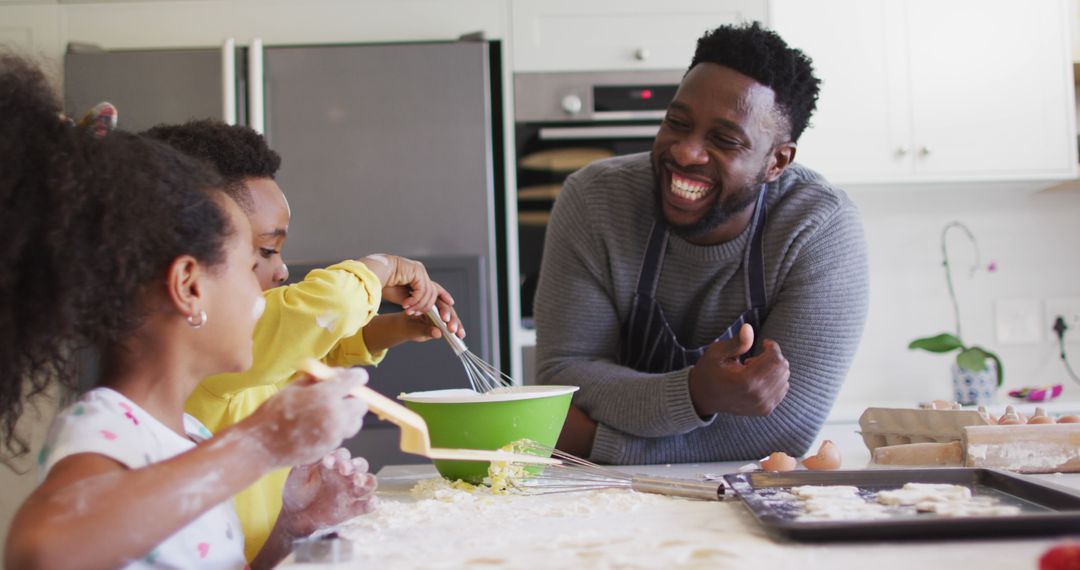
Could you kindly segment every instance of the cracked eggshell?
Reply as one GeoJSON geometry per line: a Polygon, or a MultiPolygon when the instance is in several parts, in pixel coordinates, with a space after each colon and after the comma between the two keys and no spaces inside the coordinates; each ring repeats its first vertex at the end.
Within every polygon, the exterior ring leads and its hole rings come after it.
{"type": "Polygon", "coordinates": [[[797,460],[783,452],[775,452],[759,462],[763,470],[773,472],[782,472],[794,470],[797,465],[797,460]]]}
{"type": "Polygon", "coordinates": [[[816,455],[805,458],[802,462],[805,468],[812,470],[832,470],[839,469],[842,461],[840,451],[831,440],[826,440],[822,442],[816,455]]]}

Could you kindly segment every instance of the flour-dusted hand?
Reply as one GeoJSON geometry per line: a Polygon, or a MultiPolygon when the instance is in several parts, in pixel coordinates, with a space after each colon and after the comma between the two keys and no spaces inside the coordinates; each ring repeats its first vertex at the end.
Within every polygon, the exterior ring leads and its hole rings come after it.
{"type": "Polygon", "coordinates": [[[704,416],[720,412],[750,416],[768,416],[786,396],[789,387],[790,367],[778,344],[768,339],[763,341],[761,354],[741,361],[740,357],[748,352],[753,345],[755,330],[745,323],[733,339],[716,341],[710,345],[689,374],[690,390],[694,405],[699,414],[704,416]]]}
{"type": "Polygon", "coordinates": [[[315,463],[296,467],[291,470],[283,491],[281,516],[288,532],[295,537],[306,536],[319,529],[371,512],[377,506],[377,499],[374,493],[377,486],[376,476],[368,472],[368,462],[362,457],[351,458],[349,451],[343,448],[338,448],[315,463]]]}
{"type": "Polygon", "coordinates": [[[366,383],[368,376],[366,371],[360,368],[350,369],[335,369],[336,378],[322,381],[306,378],[295,381],[257,409],[253,415],[241,423],[263,446],[276,466],[290,466],[311,463],[318,460],[340,445],[343,440],[353,436],[360,430],[367,409],[366,402],[350,395],[350,391],[366,383]]]}

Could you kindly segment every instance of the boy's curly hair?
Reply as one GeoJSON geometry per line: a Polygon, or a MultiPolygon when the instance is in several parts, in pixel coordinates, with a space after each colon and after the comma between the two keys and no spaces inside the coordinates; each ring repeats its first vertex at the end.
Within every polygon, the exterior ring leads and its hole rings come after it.
{"type": "Polygon", "coordinates": [[[27,452],[27,443],[15,430],[27,399],[44,392],[53,382],[73,391],[75,349],[89,345],[106,345],[123,340],[141,322],[141,300],[178,255],[189,254],[211,267],[224,261],[224,242],[234,231],[222,206],[221,180],[205,165],[163,144],[136,135],[114,132],[101,139],[62,120],[60,104],[39,67],[24,58],[0,52],[0,185],[0,337],[0,440],[12,457],[27,452]]]}
{"type": "Polygon", "coordinates": [[[247,212],[251,213],[252,201],[249,191],[243,181],[248,178],[274,178],[281,165],[281,156],[269,148],[264,137],[249,127],[227,124],[218,120],[201,119],[175,125],[158,125],[144,132],[145,136],[162,141],[186,154],[210,163],[224,179],[226,192],[247,212]]]}
{"type": "Polygon", "coordinates": [[[819,92],[820,80],[815,76],[811,59],[800,50],[789,47],[779,35],[755,22],[751,24],[722,26],[708,32],[698,40],[697,47],[689,69],[701,63],[712,63],[724,66],[750,77],[773,90],[777,104],[788,123],[792,142],[796,142],[806,128],[815,109],[819,92]]]}

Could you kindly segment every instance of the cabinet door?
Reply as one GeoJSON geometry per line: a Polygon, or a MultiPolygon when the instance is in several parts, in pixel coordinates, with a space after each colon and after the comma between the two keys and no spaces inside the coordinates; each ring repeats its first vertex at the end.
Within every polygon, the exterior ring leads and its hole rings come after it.
{"type": "Polygon", "coordinates": [[[796,161],[818,171],[835,183],[893,180],[911,176],[910,131],[905,83],[906,58],[902,22],[896,17],[903,12],[895,3],[882,0],[834,0],[815,2],[803,0],[773,0],[770,5],[772,27],[792,46],[800,49],[812,59],[816,75],[822,80],[817,109],[799,142],[796,161]]]}
{"type": "Polygon", "coordinates": [[[1059,1],[1018,2],[1014,0],[908,0],[907,20],[910,49],[910,92],[918,177],[938,179],[965,178],[1021,177],[1072,173],[1074,140],[1071,114],[1072,86],[1069,79],[1066,7],[1059,1]]]}
{"type": "Polygon", "coordinates": [[[515,71],[562,71],[652,69],[682,69],[689,65],[698,38],[707,30],[729,23],[765,19],[765,0],[685,0],[665,3],[652,0],[514,0],[511,7],[515,71]]]}

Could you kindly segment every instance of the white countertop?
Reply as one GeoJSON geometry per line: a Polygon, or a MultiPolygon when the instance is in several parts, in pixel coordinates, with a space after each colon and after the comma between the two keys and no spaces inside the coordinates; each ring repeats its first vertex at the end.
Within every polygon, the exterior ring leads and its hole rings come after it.
{"type": "MultiPolygon", "coordinates": [[[[640,494],[632,505],[619,498],[635,494],[611,492],[589,498],[576,494],[524,497],[467,497],[469,503],[419,501],[408,492],[419,481],[436,477],[433,465],[389,466],[379,471],[381,511],[344,524],[339,531],[355,543],[354,560],[334,565],[284,563],[283,568],[652,568],[746,568],[750,570],[840,568],[884,570],[976,568],[980,570],[1036,568],[1039,556],[1061,538],[945,541],[908,541],[812,544],[773,539],[766,535],[739,501],[690,501],[640,494]]],[[[731,473],[747,462],[627,466],[627,471],[699,480],[704,473],[731,473]]],[[[851,424],[829,424],[821,437],[835,440],[844,453],[845,469],[865,467],[869,456],[851,424]]],[[[1035,478],[1080,490],[1080,474],[1036,475],[1035,478]]]]}

